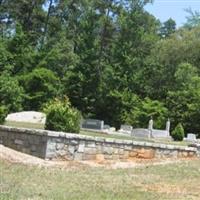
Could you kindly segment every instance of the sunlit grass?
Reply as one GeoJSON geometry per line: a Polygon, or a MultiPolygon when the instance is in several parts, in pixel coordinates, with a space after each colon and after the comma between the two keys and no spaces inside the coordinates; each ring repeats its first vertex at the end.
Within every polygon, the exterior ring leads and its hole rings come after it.
{"type": "Polygon", "coordinates": [[[199,182],[200,178],[200,161],[192,161],[183,163],[158,166],[152,166],[133,169],[119,169],[115,170],[100,168],[93,168],[85,167],[65,169],[30,167],[17,164],[10,164],[1,160],[0,166],[1,174],[1,187],[2,191],[0,195],[0,199],[17,200],[37,199],[38,200],[85,200],[129,200],[154,200],[161,199],[185,200],[189,199],[198,200],[200,199],[200,186],[199,182]]]}
{"type": "MultiPolygon", "coordinates": [[[[169,144],[180,145],[187,146],[188,144],[188,142],[184,141],[179,142],[175,141],[166,140],[162,139],[163,140],[158,139],[154,139],[140,138],[135,138],[128,135],[108,134],[101,132],[103,133],[92,131],[88,131],[82,130],[81,129],[80,134],[85,135],[97,137],[101,137],[110,138],[126,140],[143,141],[147,142],[160,143],[169,144]]],[[[32,123],[16,122],[12,121],[13,122],[6,122],[5,125],[10,126],[16,127],[29,128],[40,129],[44,129],[44,125],[35,123],[34,124],[32,123]]]]}

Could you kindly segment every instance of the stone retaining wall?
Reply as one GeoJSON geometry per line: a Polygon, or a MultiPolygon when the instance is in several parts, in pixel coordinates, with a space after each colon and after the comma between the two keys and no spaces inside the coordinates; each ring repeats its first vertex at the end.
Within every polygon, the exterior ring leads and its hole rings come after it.
{"type": "Polygon", "coordinates": [[[129,140],[123,140],[99,137],[86,136],[77,134],[72,134],[60,132],[56,132],[43,130],[25,129],[8,127],[4,126],[0,126],[0,142],[4,145],[22,152],[26,153],[43,158],[47,159],[68,160],[96,160],[100,161],[107,160],[129,160],[138,158],[142,159],[165,158],[177,158],[196,157],[198,153],[197,152],[197,148],[193,147],[188,147],[169,145],[154,143],[144,142],[140,142],[129,140]]]}

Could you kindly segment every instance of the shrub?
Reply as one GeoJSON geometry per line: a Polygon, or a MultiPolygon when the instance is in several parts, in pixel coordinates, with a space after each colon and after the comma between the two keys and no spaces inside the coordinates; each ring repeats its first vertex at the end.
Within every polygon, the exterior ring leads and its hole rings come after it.
{"type": "Polygon", "coordinates": [[[184,129],[181,123],[179,123],[175,128],[172,133],[172,137],[173,137],[175,141],[182,141],[184,137],[184,129]]]}
{"type": "Polygon", "coordinates": [[[7,115],[8,111],[7,113],[7,108],[4,106],[0,106],[0,124],[3,124],[7,115]]]}
{"type": "Polygon", "coordinates": [[[71,106],[71,104],[68,99],[68,98],[63,99],[65,100],[55,99],[46,104],[44,111],[46,114],[46,120],[45,129],[57,131],[61,131],[75,133],[79,133],[80,129],[80,127],[81,115],[79,111],[71,106]]]}

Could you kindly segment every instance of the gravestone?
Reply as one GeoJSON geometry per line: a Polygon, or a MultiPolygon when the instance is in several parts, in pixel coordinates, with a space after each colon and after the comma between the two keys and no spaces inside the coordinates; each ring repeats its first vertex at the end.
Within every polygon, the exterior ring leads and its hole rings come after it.
{"type": "Polygon", "coordinates": [[[170,120],[169,117],[166,123],[166,132],[167,130],[169,134],[170,131],[170,123],[171,125],[170,120]]]}
{"type": "Polygon", "coordinates": [[[13,126],[27,128],[31,128],[44,129],[45,124],[46,120],[46,115],[44,113],[33,111],[23,111],[25,112],[21,112],[8,114],[5,120],[5,125],[9,126],[13,126]]]}
{"type": "Polygon", "coordinates": [[[120,130],[117,132],[122,133],[126,134],[131,135],[133,127],[129,125],[121,125],[120,130]]]}
{"type": "Polygon", "coordinates": [[[188,133],[187,136],[186,140],[189,141],[196,141],[197,139],[196,140],[196,135],[192,133],[188,133]]]}
{"type": "Polygon", "coordinates": [[[153,138],[169,138],[170,136],[169,137],[169,132],[166,130],[153,129],[151,132],[153,138]]]}
{"type": "Polygon", "coordinates": [[[150,138],[151,136],[151,131],[149,129],[145,129],[139,128],[137,129],[133,129],[132,131],[132,135],[133,137],[144,138],[150,138]]]}
{"type": "Polygon", "coordinates": [[[103,126],[103,129],[110,129],[110,126],[106,124],[103,126]]]}
{"type": "Polygon", "coordinates": [[[154,129],[153,125],[154,123],[152,117],[151,118],[148,125],[148,129],[151,133],[151,137],[154,138],[165,138],[167,139],[171,138],[170,135],[170,122],[169,117],[166,123],[166,129],[164,130],[154,129]]]}
{"type": "Polygon", "coordinates": [[[95,119],[87,119],[83,120],[81,127],[87,129],[102,130],[104,129],[104,121],[95,119]]]}
{"type": "Polygon", "coordinates": [[[132,131],[133,127],[132,129],[132,126],[128,125],[121,125],[120,130],[125,131],[132,131]]]}
{"type": "Polygon", "coordinates": [[[151,118],[149,121],[148,128],[150,130],[154,129],[153,128],[153,122],[154,124],[152,117],[151,118]]]}

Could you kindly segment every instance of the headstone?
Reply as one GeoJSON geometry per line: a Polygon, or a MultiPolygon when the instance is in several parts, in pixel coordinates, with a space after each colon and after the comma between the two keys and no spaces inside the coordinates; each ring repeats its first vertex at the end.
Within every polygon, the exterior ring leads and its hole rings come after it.
{"type": "Polygon", "coordinates": [[[170,136],[169,137],[169,132],[167,130],[163,130],[153,129],[151,133],[153,138],[169,138],[170,136]]]}
{"type": "Polygon", "coordinates": [[[110,126],[106,124],[103,126],[103,129],[110,129],[110,126]]]}
{"type": "Polygon", "coordinates": [[[103,130],[104,126],[104,121],[95,119],[86,119],[84,120],[83,121],[81,127],[87,129],[102,130],[103,130]]]}
{"type": "Polygon", "coordinates": [[[146,138],[150,138],[151,136],[151,131],[149,129],[145,129],[139,128],[137,129],[133,129],[132,131],[132,135],[133,137],[146,138]]]}
{"type": "Polygon", "coordinates": [[[170,132],[170,121],[168,117],[168,121],[166,123],[166,131],[170,132]]]}
{"type": "Polygon", "coordinates": [[[133,127],[129,125],[121,125],[120,130],[125,131],[132,131],[133,127]]]}
{"type": "Polygon", "coordinates": [[[23,111],[25,112],[12,113],[7,116],[5,120],[5,125],[12,126],[14,126],[26,128],[36,128],[43,129],[45,124],[46,119],[46,115],[44,113],[32,111],[23,111]]]}
{"type": "Polygon", "coordinates": [[[118,130],[119,133],[131,135],[133,127],[129,125],[121,125],[120,130],[118,130]]]}
{"type": "Polygon", "coordinates": [[[197,139],[196,140],[196,135],[192,133],[188,133],[187,136],[186,140],[189,141],[196,141],[197,139]]]}
{"type": "Polygon", "coordinates": [[[149,121],[148,129],[151,130],[153,130],[153,121],[152,117],[149,121]]]}

